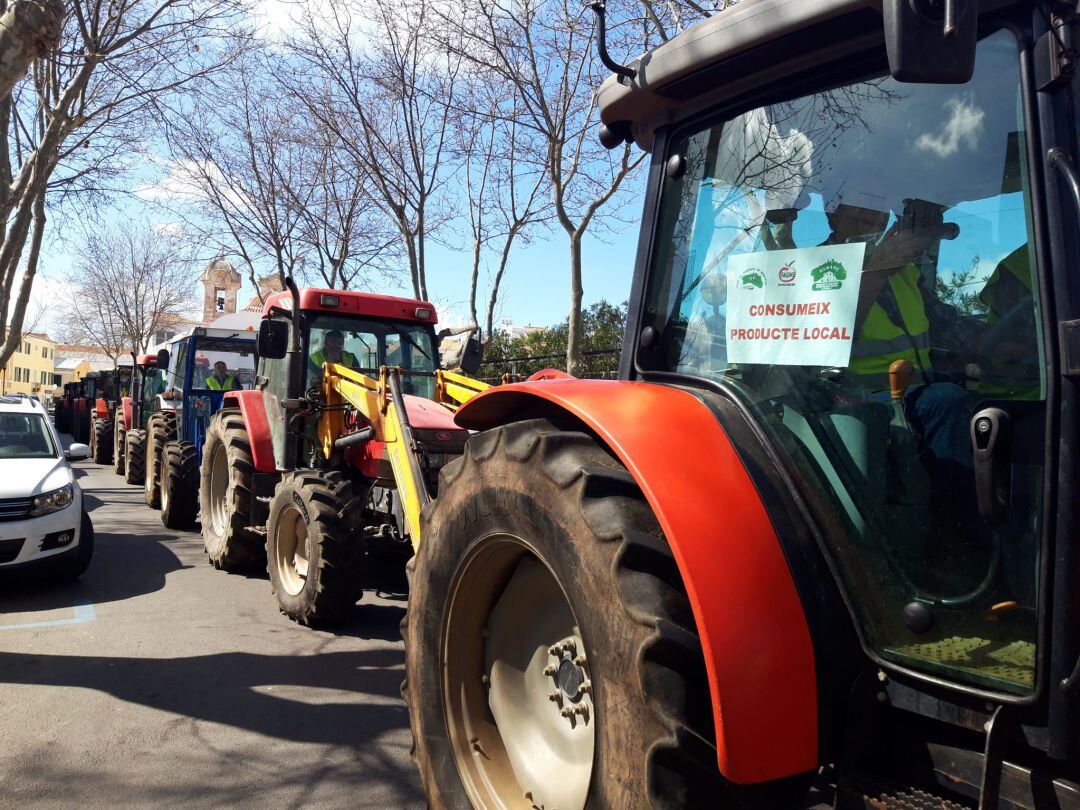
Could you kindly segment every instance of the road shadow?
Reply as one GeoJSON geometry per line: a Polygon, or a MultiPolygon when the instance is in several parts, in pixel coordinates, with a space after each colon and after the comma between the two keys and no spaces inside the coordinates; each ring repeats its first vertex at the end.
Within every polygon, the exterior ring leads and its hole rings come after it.
{"type": "Polygon", "coordinates": [[[146,658],[35,654],[0,652],[0,683],[93,689],[125,701],[205,721],[210,721],[294,742],[368,748],[380,733],[408,727],[407,709],[400,701],[400,685],[403,679],[401,650],[384,649],[321,653],[313,656],[228,652],[181,658],[146,658]],[[305,700],[304,693],[322,689],[375,697],[375,702],[325,699],[326,693],[305,700]]]}
{"type": "Polygon", "coordinates": [[[382,604],[362,601],[355,606],[352,614],[346,622],[320,629],[338,636],[352,637],[370,640],[401,641],[400,623],[406,612],[405,604],[382,604]]]}
{"type": "Polygon", "coordinates": [[[160,543],[142,538],[97,532],[95,550],[89,569],[77,581],[61,583],[53,582],[44,574],[31,575],[14,572],[0,572],[0,615],[6,613],[54,610],[84,604],[99,604],[121,601],[160,590],[165,586],[167,575],[185,567],[173,552],[160,543]]]}

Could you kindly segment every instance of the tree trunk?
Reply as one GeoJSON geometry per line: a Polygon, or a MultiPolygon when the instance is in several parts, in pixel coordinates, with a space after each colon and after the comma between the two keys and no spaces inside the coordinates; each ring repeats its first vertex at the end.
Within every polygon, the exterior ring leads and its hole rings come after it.
{"type": "Polygon", "coordinates": [[[0,101],[8,96],[19,79],[25,75],[33,60],[56,48],[60,41],[64,8],[64,0],[14,0],[0,18],[0,101]]]}
{"type": "Polygon", "coordinates": [[[43,186],[36,194],[32,205],[33,217],[33,232],[31,238],[30,251],[9,327],[6,332],[5,338],[0,346],[0,367],[6,367],[9,360],[22,341],[22,332],[25,314],[37,269],[46,221],[45,208],[45,198],[46,190],[43,186]]]}
{"type": "Polygon", "coordinates": [[[570,236],[571,282],[571,304],[568,322],[567,355],[567,372],[576,377],[582,368],[582,343],[583,335],[582,302],[583,298],[581,244],[582,235],[580,231],[575,231],[570,236]]]}

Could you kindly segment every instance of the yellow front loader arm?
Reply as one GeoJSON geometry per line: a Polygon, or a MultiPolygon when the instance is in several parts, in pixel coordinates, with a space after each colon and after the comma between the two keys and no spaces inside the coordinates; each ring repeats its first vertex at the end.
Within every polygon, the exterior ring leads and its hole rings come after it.
{"type": "MultiPolygon", "coordinates": [[[[324,369],[323,386],[326,404],[318,424],[318,433],[324,455],[328,459],[351,444],[371,440],[382,442],[393,471],[396,488],[400,496],[405,523],[415,552],[419,546],[421,535],[420,514],[423,507],[431,498],[419,459],[418,447],[409,424],[400,385],[400,370],[396,367],[381,367],[378,380],[341,365],[327,363],[324,369]],[[346,405],[352,406],[368,421],[369,427],[350,434],[345,432],[344,411],[346,405]]],[[[440,370],[436,372],[436,401],[454,412],[469,398],[490,386],[459,374],[440,370]]]]}

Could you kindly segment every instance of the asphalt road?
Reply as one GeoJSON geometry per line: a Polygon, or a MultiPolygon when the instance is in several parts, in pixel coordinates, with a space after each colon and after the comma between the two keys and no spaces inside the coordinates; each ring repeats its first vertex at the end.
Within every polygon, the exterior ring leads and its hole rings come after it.
{"type": "Polygon", "coordinates": [[[97,545],[93,562],[80,581],[64,586],[0,583],[0,807],[132,807],[163,806],[291,808],[296,807],[406,808],[424,806],[416,775],[409,759],[408,715],[398,693],[403,673],[403,651],[398,629],[404,603],[365,595],[351,624],[331,632],[309,630],[293,624],[278,612],[266,578],[224,574],[207,564],[199,534],[169,531],[143,502],[141,488],[129,486],[108,469],[86,462],[76,464],[96,529],[97,545]]]}

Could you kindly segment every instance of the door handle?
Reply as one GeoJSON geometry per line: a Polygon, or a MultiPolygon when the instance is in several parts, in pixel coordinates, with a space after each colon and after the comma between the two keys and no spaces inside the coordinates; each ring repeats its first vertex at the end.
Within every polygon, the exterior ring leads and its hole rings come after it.
{"type": "Polygon", "coordinates": [[[1000,408],[990,407],[981,410],[974,415],[970,424],[970,430],[973,452],[975,481],[979,514],[988,525],[997,525],[1005,519],[1009,507],[1011,480],[1011,467],[1009,461],[1009,446],[1011,442],[1010,416],[1000,408]]]}

